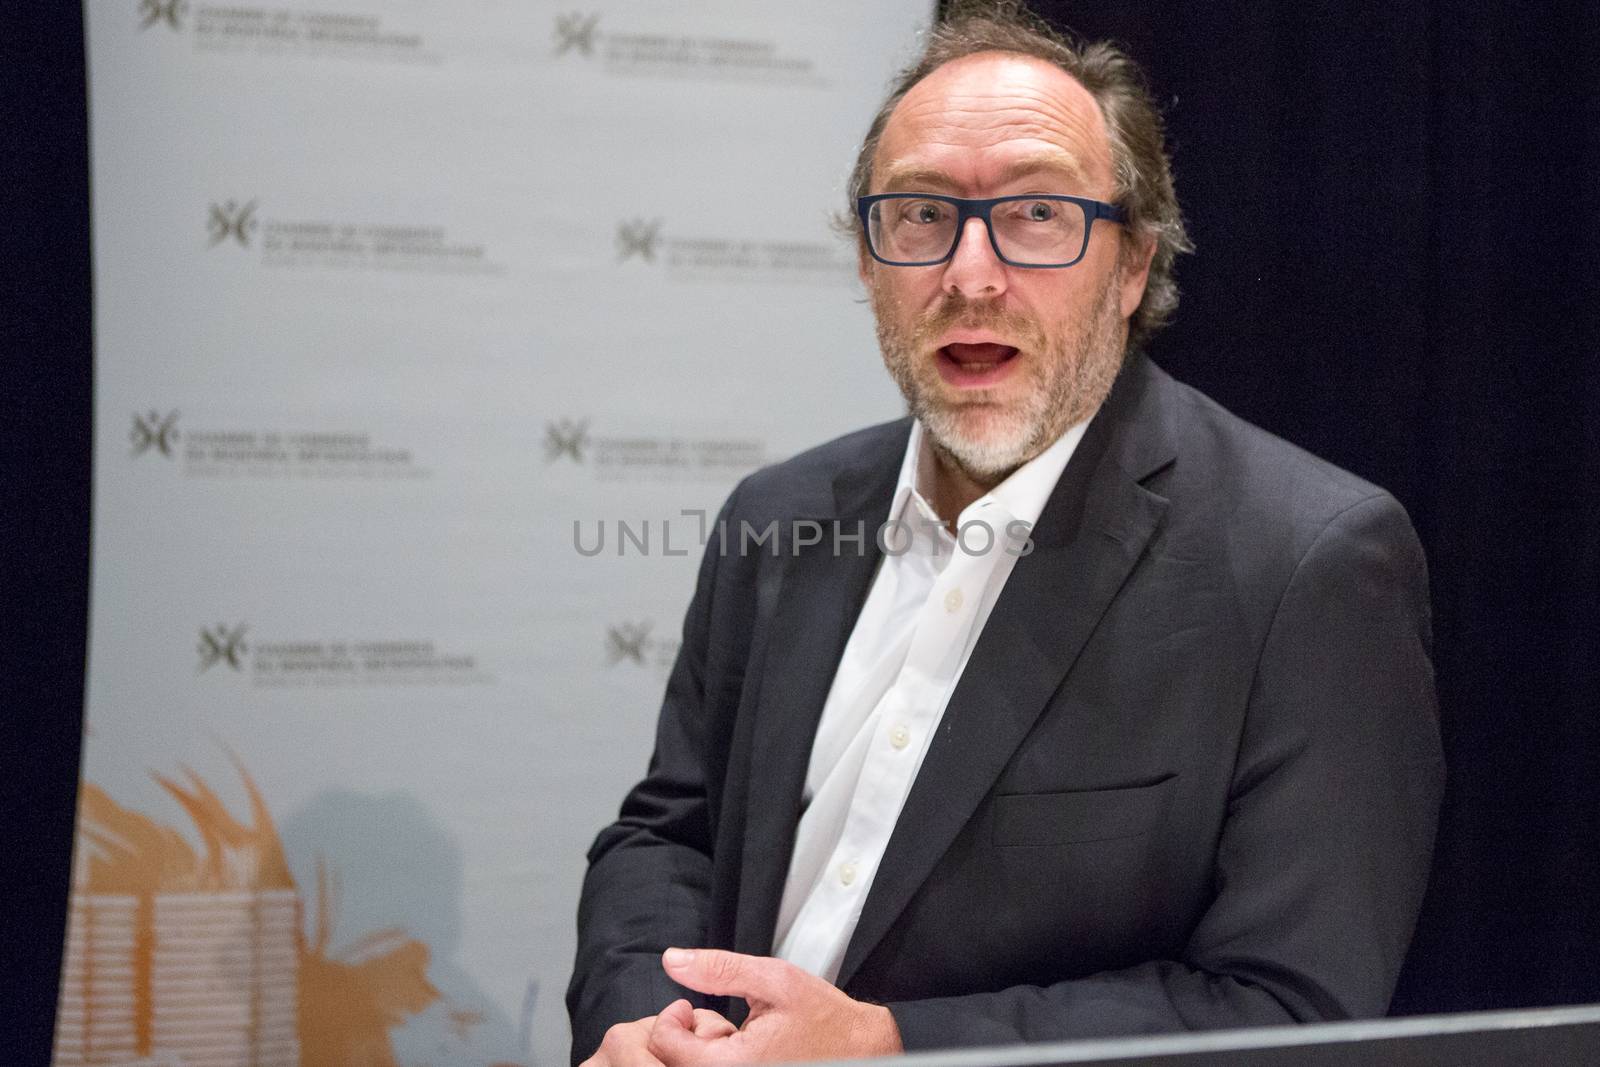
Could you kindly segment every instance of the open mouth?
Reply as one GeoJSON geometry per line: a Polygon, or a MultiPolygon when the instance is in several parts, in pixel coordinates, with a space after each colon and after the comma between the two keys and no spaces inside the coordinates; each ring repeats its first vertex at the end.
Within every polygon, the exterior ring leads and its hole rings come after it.
{"type": "Polygon", "coordinates": [[[968,387],[992,384],[1007,375],[1020,351],[1016,347],[995,343],[951,343],[939,349],[937,357],[938,368],[942,378],[949,384],[968,387]]]}

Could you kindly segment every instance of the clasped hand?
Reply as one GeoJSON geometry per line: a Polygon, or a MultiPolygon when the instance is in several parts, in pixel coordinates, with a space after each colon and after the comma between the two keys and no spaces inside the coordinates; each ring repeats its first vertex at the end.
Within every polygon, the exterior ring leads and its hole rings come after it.
{"type": "Polygon", "coordinates": [[[656,1015],[612,1027],[585,1067],[728,1067],[737,1064],[859,1058],[894,1054],[903,1051],[897,1026],[887,1008],[853,1000],[828,982],[781,960],[710,949],[668,949],[662,956],[667,975],[685,987],[711,995],[739,997],[747,1001],[750,1010],[743,1027],[736,1027],[719,1013],[693,1008],[687,1000],[676,1000],[656,1015]]]}

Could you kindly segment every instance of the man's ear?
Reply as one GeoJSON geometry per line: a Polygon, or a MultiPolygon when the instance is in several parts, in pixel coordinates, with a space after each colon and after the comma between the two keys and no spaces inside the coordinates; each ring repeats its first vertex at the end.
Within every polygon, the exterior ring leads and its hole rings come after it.
{"type": "Polygon", "coordinates": [[[1155,250],[1155,240],[1152,235],[1137,243],[1124,241],[1119,249],[1118,264],[1121,315],[1125,319],[1131,317],[1141,302],[1147,285],[1149,271],[1155,250]]]}
{"type": "Polygon", "coordinates": [[[858,242],[858,276],[864,286],[870,289],[871,285],[871,271],[873,263],[864,243],[858,242]]]}

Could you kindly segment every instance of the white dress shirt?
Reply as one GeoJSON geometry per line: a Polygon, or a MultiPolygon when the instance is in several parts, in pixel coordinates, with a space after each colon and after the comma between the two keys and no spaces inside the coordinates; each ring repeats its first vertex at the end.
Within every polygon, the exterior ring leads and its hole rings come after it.
{"type": "Polygon", "coordinates": [[[913,425],[890,510],[886,551],[839,665],[821,715],[808,766],[801,818],[777,920],[774,955],[833,982],[901,810],[949,699],[1016,560],[1026,531],[1032,528],[1086,429],[1087,421],[1071,428],[1046,450],[963,510],[957,523],[960,541],[947,530],[926,498],[934,461],[919,421],[913,425]]]}

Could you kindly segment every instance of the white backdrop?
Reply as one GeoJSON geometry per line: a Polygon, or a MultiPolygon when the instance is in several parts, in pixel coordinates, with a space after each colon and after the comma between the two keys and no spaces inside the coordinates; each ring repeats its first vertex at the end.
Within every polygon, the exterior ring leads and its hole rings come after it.
{"type": "Polygon", "coordinates": [[[849,245],[829,229],[857,143],[889,79],[931,14],[931,0],[534,2],[87,0],[96,314],[95,529],[87,736],[58,1063],[561,1064],[567,1056],[564,992],[584,849],[646,763],[651,729],[698,557],[696,509],[714,511],[736,479],[756,466],[901,410],[879,362],[849,245]],[[618,539],[618,520],[651,536],[648,554],[618,539]]]}

